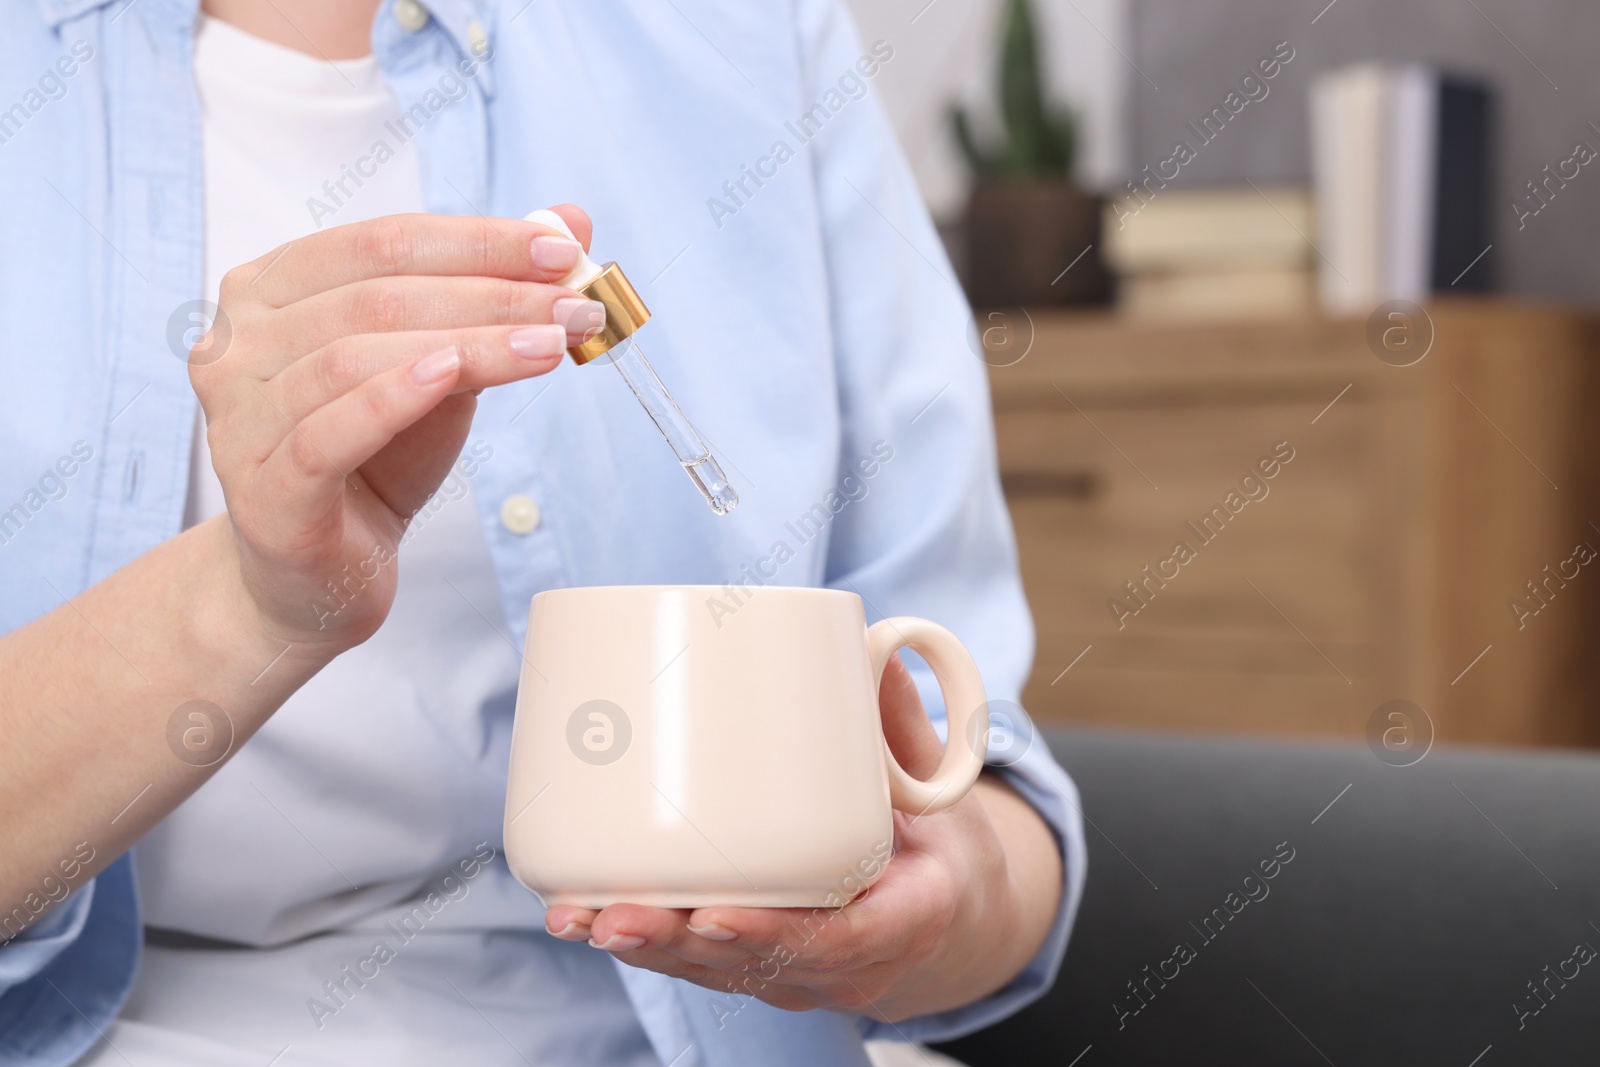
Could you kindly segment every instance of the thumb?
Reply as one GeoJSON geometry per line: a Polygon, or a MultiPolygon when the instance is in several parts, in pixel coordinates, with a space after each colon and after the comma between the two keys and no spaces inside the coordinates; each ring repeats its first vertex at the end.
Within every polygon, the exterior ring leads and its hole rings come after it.
{"type": "Polygon", "coordinates": [[[592,222],[584,209],[569,203],[555,205],[550,209],[560,216],[586,251],[590,249],[592,238],[592,222]]]}
{"type": "Polygon", "coordinates": [[[444,397],[435,408],[397,436],[383,449],[362,465],[362,473],[378,497],[404,522],[409,522],[449,477],[469,435],[477,400],[467,393],[444,397]]]}
{"type": "Polygon", "coordinates": [[[897,653],[890,658],[883,673],[879,694],[883,728],[890,750],[903,768],[914,777],[925,780],[936,772],[943,756],[943,746],[925,710],[910,672],[897,653]]]}

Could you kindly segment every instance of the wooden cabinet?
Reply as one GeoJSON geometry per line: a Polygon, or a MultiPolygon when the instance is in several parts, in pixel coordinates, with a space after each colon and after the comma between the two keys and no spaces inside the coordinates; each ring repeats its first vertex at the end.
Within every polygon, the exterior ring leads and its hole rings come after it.
{"type": "Polygon", "coordinates": [[[1036,664],[1024,702],[1040,719],[1179,729],[1363,736],[1378,705],[1401,698],[1424,708],[1440,741],[1600,744],[1600,557],[1584,563],[1600,545],[1600,326],[1581,313],[1502,303],[1439,303],[1409,328],[1433,339],[1421,361],[1398,367],[1375,356],[1367,322],[1312,319],[1230,324],[1133,324],[1105,314],[1011,314],[1033,342],[1021,361],[991,370],[1001,465],[1038,632],[1036,664]]]}

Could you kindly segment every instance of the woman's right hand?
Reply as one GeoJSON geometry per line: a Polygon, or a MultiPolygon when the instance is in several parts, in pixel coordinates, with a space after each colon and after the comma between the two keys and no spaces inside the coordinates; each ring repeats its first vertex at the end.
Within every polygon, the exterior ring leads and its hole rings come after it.
{"type": "MultiPolygon", "coordinates": [[[[601,306],[553,283],[576,265],[579,245],[553,230],[523,221],[414,214],[381,218],[314,233],[229,272],[222,280],[218,321],[190,352],[190,377],[205,411],[212,459],[225,495],[242,582],[269,636],[288,645],[317,645],[332,655],[371,637],[388,613],[397,582],[395,554],[407,523],[447,475],[468,436],[479,390],[545,373],[603,320],[601,306]]],[[[581,209],[565,205],[558,210],[586,246],[591,226],[581,209]]]]}
{"type": "MultiPolygon", "coordinates": [[[[0,913],[32,923],[60,896],[52,888],[81,886],[190,795],[303,684],[334,657],[373,634],[388,613],[396,585],[395,553],[408,520],[443,481],[469,432],[477,390],[548,372],[593,326],[597,305],[554,283],[575,265],[577,247],[565,236],[525,221],[416,215],[384,218],[324,231],[290,243],[224,277],[217,322],[190,354],[190,377],[206,413],[211,454],[228,511],[153,547],[0,642],[0,896],[0,913]],[[347,569],[361,579],[336,598],[347,569]]],[[[561,207],[564,221],[587,244],[589,219],[575,207],[561,207]]]]}

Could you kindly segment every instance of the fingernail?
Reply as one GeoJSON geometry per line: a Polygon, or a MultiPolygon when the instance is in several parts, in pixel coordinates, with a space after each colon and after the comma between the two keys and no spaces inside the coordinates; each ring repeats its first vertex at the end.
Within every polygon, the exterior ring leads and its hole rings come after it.
{"type": "Polygon", "coordinates": [[[561,326],[552,324],[522,327],[509,334],[509,346],[514,354],[529,359],[558,357],[563,354],[567,345],[567,331],[561,326]]]}
{"type": "Polygon", "coordinates": [[[688,929],[698,936],[717,941],[727,941],[738,937],[737,932],[714,923],[698,927],[689,924],[688,929]]]}
{"type": "Polygon", "coordinates": [[[634,935],[627,935],[613,934],[603,944],[590,939],[589,944],[593,947],[606,951],[614,952],[627,951],[639,948],[645,944],[645,938],[634,935]]]}
{"type": "Polygon", "coordinates": [[[578,343],[598,332],[605,325],[605,308],[599,301],[571,297],[555,300],[552,309],[553,321],[565,329],[571,343],[578,343]]]}
{"type": "Polygon", "coordinates": [[[577,265],[581,254],[581,246],[574,240],[558,236],[540,236],[533,239],[531,245],[531,254],[534,265],[539,269],[550,272],[567,272],[577,265]]]}
{"type": "Polygon", "coordinates": [[[414,383],[420,385],[432,384],[449,376],[460,366],[460,356],[458,350],[453,346],[426,356],[413,365],[410,376],[414,383]]]}
{"type": "Polygon", "coordinates": [[[553,936],[560,939],[575,941],[588,939],[589,929],[586,925],[571,920],[560,931],[546,930],[553,936]]]}

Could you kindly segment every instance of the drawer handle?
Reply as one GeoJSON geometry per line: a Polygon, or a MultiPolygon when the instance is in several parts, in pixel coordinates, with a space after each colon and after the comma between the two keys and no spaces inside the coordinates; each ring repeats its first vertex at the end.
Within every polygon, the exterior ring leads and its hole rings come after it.
{"type": "Polygon", "coordinates": [[[1067,470],[1063,471],[1018,471],[1002,472],[1001,478],[1003,491],[1008,498],[1027,497],[1056,497],[1083,500],[1094,498],[1101,490],[1101,478],[1092,470],[1067,470]]]}

